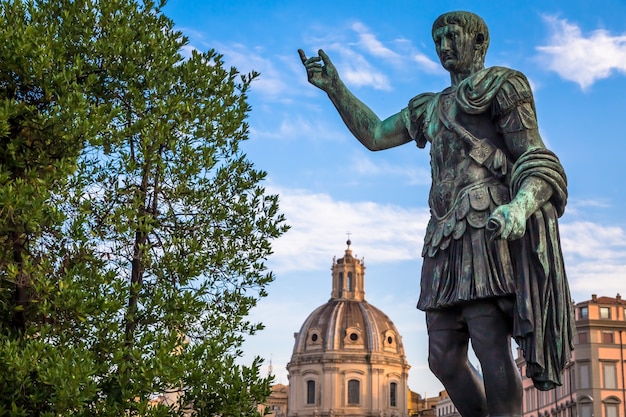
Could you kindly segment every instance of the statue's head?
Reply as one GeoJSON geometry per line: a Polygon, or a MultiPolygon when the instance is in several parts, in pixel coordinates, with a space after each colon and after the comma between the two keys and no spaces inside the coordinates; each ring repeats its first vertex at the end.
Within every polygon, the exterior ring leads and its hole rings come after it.
{"type": "Polygon", "coordinates": [[[456,11],[446,13],[440,16],[434,21],[432,29],[432,35],[440,58],[444,67],[451,71],[455,68],[448,68],[440,50],[442,46],[442,39],[449,37],[451,42],[456,46],[457,53],[464,55],[458,58],[467,63],[476,69],[483,67],[486,53],[489,43],[489,34],[488,29],[483,19],[474,13],[463,11],[456,11]],[[461,33],[450,33],[455,29],[460,29],[461,33]]]}

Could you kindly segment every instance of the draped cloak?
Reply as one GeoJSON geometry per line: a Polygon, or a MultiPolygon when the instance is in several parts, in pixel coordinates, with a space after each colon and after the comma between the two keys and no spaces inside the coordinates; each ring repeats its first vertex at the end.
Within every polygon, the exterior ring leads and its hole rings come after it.
{"type": "MultiPolygon", "coordinates": [[[[498,151],[484,165],[495,173],[493,179],[459,192],[455,208],[443,218],[436,216],[430,200],[432,217],[425,236],[421,291],[418,309],[434,310],[477,299],[509,295],[515,299],[515,310],[513,316],[513,336],[523,352],[527,365],[526,372],[539,390],[547,390],[562,384],[562,372],[571,355],[574,328],[571,301],[561,250],[557,218],[563,214],[567,199],[567,179],[558,158],[546,148],[531,148],[514,161],[501,138],[487,138],[488,143],[498,151]],[[486,216],[495,206],[506,203],[517,193],[528,177],[539,177],[552,187],[552,197],[527,220],[525,235],[521,239],[510,241],[486,239],[486,216]],[[489,195],[488,204],[483,204],[478,196],[489,195]]],[[[456,107],[468,115],[490,113],[500,135],[536,127],[536,118],[530,85],[522,73],[503,67],[492,67],[477,72],[460,83],[455,93],[456,107]]],[[[418,147],[422,148],[444,130],[464,129],[440,114],[440,98],[445,91],[437,94],[427,93],[414,97],[402,112],[407,128],[418,147]]]]}

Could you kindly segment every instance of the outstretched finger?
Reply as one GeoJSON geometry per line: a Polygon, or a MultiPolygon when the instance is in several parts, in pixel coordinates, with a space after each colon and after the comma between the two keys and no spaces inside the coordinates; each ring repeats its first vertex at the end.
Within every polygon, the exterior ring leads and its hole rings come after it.
{"type": "Polygon", "coordinates": [[[321,49],[318,52],[318,53],[322,60],[325,65],[330,67],[334,67],[334,66],[331,61],[327,54],[321,49]]]}
{"type": "Polygon", "coordinates": [[[307,58],[303,50],[302,49],[298,49],[298,52],[300,57],[303,64],[306,64],[307,58]]]}
{"type": "Polygon", "coordinates": [[[302,50],[299,50],[300,57],[301,59],[303,64],[308,68],[312,67],[313,66],[321,66],[320,64],[316,64],[321,61],[322,61],[322,58],[318,56],[314,56],[309,58],[308,59],[302,50]]]}

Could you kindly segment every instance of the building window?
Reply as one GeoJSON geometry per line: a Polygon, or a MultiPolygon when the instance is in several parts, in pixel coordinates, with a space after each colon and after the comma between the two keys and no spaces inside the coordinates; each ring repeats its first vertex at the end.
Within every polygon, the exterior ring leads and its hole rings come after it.
{"type": "Polygon", "coordinates": [[[610,307],[600,307],[600,318],[603,319],[610,319],[610,307]]]}
{"type": "Polygon", "coordinates": [[[605,404],[605,407],[606,417],[619,417],[619,413],[618,404],[605,404]]]}
{"type": "Polygon", "coordinates": [[[614,333],[611,331],[603,331],[602,334],[602,342],[605,343],[610,343],[610,344],[614,343],[614,333]]]}
{"type": "Polygon", "coordinates": [[[390,385],[390,406],[392,407],[396,407],[397,405],[397,384],[396,382],[392,382],[390,385]]]}
{"type": "Polygon", "coordinates": [[[580,363],[579,366],[579,372],[580,384],[579,388],[584,389],[590,388],[590,383],[589,372],[590,368],[588,363],[580,363]]]}
{"type": "Polygon", "coordinates": [[[306,403],[309,404],[315,404],[315,381],[311,380],[307,381],[307,398],[306,403]]]}
{"type": "Polygon", "coordinates": [[[579,344],[587,344],[588,342],[588,333],[586,332],[582,332],[578,333],[578,340],[579,344]]]}
{"type": "Polygon", "coordinates": [[[533,394],[534,394],[531,388],[527,388],[524,392],[525,402],[526,406],[526,410],[532,410],[534,409],[534,405],[532,400],[533,398],[533,394]]]}
{"type": "Polygon", "coordinates": [[[604,388],[609,389],[616,389],[617,385],[616,364],[613,362],[603,362],[602,366],[603,372],[603,382],[604,388]]]}
{"type": "Polygon", "coordinates": [[[338,287],[339,291],[339,297],[342,298],[343,296],[343,284],[344,286],[343,272],[340,272],[339,275],[339,283],[338,287]]]}
{"type": "Polygon", "coordinates": [[[583,319],[588,318],[588,307],[586,306],[584,306],[579,308],[579,319],[583,319]]]}
{"type": "Polygon", "coordinates": [[[348,380],[348,405],[356,405],[360,404],[360,381],[352,379],[354,380],[348,380]]]}
{"type": "Polygon", "coordinates": [[[347,279],[347,291],[351,292],[354,291],[353,288],[353,276],[352,272],[348,272],[347,279]]]}
{"type": "Polygon", "coordinates": [[[590,403],[584,403],[579,405],[580,409],[580,417],[592,417],[592,404],[590,403]]]}

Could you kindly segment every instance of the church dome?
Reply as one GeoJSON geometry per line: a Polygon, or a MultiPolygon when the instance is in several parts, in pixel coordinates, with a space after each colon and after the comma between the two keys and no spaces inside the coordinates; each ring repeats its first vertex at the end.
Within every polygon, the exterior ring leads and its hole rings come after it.
{"type": "Polygon", "coordinates": [[[290,380],[290,415],[307,416],[334,415],[330,412],[350,410],[350,416],[368,415],[373,409],[388,415],[404,416],[406,411],[406,401],[407,381],[409,366],[406,359],[401,337],[395,325],[387,315],[365,300],[364,282],[365,262],[353,257],[349,242],[343,258],[333,259],[331,300],[317,308],[306,318],[298,333],[294,334],[295,342],[291,360],[287,366],[290,380]]]}
{"type": "Polygon", "coordinates": [[[314,310],[305,321],[295,339],[293,355],[324,352],[341,351],[345,354],[374,353],[390,353],[404,357],[404,349],[396,327],[386,314],[365,300],[359,301],[352,299],[331,299],[330,301],[314,310]]]}

